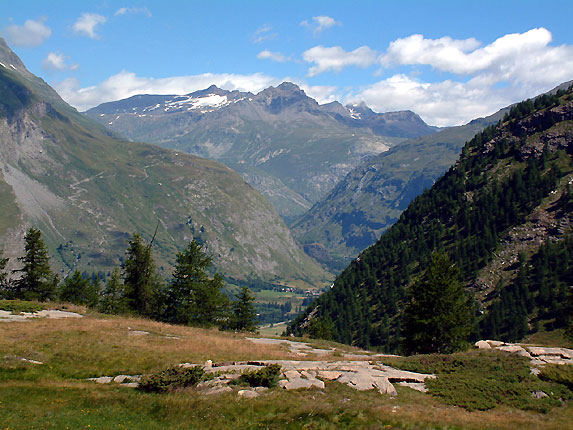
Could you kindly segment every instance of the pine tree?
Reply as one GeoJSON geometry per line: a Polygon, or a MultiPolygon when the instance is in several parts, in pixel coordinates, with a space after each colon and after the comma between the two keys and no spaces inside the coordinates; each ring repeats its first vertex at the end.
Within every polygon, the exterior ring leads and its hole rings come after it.
{"type": "Polygon", "coordinates": [[[225,321],[228,317],[228,299],[221,291],[224,284],[222,277],[216,273],[212,279],[209,276],[208,270],[212,264],[212,257],[204,252],[200,243],[193,239],[185,250],[177,254],[176,261],[176,267],[168,294],[168,319],[180,324],[201,325],[225,325],[225,321]]]}
{"type": "Polygon", "coordinates": [[[151,316],[154,310],[154,306],[155,294],[159,286],[159,283],[151,251],[153,240],[147,245],[143,245],[143,239],[138,233],[134,233],[126,251],[126,258],[122,266],[122,275],[124,283],[125,295],[126,302],[129,309],[143,316],[151,316]]]}
{"type": "Polygon", "coordinates": [[[27,300],[35,300],[46,301],[54,298],[58,281],[57,276],[51,271],[47,249],[42,239],[41,231],[37,229],[29,228],[25,236],[25,255],[17,259],[24,264],[23,269],[15,270],[14,273],[22,273],[21,278],[15,281],[13,294],[15,298],[27,300]]]}
{"type": "Polygon", "coordinates": [[[60,300],[80,305],[86,305],[90,307],[95,307],[98,302],[99,290],[97,284],[91,282],[88,279],[84,278],[80,272],[76,270],[73,274],[65,279],[60,288],[59,295],[60,300]]]}
{"type": "Polygon", "coordinates": [[[257,329],[257,316],[254,304],[255,297],[247,286],[243,286],[237,296],[237,300],[232,305],[232,311],[233,311],[231,328],[235,330],[255,332],[257,329]]]}
{"type": "Polygon", "coordinates": [[[459,269],[452,262],[447,254],[439,253],[433,253],[430,265],[420,279],[411,288],[411,298],[405,310],[404,317],[404,350],[409,353],[448,353],[458,350],[468,338],[472,325],[472,319],[471,308],[464,292],[463,286],[459,280],[459,269]]]}
{"type": "Polygon", "coordinates": [[[110,277],[107,281],[104,290],[103,290],[99,304],[99,310],[104,313],[111,314],[120,314],[126,312],[128,308],[126,302],[124,287],[121,281],[119,269],[115,268],[110,277]]]}

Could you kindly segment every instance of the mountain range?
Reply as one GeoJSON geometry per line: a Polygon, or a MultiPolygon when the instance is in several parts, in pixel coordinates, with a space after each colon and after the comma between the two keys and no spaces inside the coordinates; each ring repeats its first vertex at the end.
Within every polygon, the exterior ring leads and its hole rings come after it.
{"type": "Polygon", "coordinates": [[[14,266],[15,258],[23,253],[23,237],[27,226],[41,228],[53,258],[53,263],[64,275],[73,269],[91,271],[110,270],[122,261],[129,236],[138,230],[148,241],[158,226],[154,247],[158,263],[165,272],[174,261],[177,250],[182,249],[192,237],[205,243],[207,251],[213,255],[216,268],[225,275],[243,279],[248,278],[319,281],[325,276],[322,269],[303,252],[274,208],[261,194],[244,182],[238,174],[221,164],[184,153],[120,139],[102,126],[65,103],[51,87],[31,72],[0,38],[0,197],[3,205],[0,214],[0,243],[14,266]]]}
{"type": "Polygon", "coordinates": [[[222,162],[241,174],[246,181],[263,193],[287,221],[292,221],[329,193],[346,174],[366,158],[380,153],[408,138],[435,133],[437,129],[424,123],[419,116],[409,111],[382,113],[376,113],[363,104],[344,106],[337,102],[320,105],[294,84],[285,82],[276,87],[270,87],[257,94],[235,91],[227,91],[214,86],[182,96],[172,95],[138,95],[120,101],[105,103],[86,112],[88,116],[128,139],[148,142],[222,162]]]}

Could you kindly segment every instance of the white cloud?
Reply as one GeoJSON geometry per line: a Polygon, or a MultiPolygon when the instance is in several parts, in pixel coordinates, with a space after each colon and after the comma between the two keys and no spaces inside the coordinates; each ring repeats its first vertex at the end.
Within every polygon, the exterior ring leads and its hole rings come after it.
{"type": "Polygon", "coordinates": [[[308,50],[303,53],[303,59],[307,62],[317,64],[309,69],[308,76],[315,76],[329,70],[339,71],[348,66],[368,67],[377,61],[377,53],[365,45],[349,52],[338,46],[332,47],[317,46],[308,50]]]}
{"type": "Polygon", "coordinates": [[[93,39],[97,38],[96,27],[104,24],[107,20],[107,18],[103,16],[98,14],[88,13],[83,13],[73,25],[73,29],[75,33],[87,36],[93,39]]]}
{"type": "Polygon", "coordinates": [[[490,44],[480,48],[481,43],[475,39],[455,40],[449,37],[445,37],[438,39],[426,39],[421,35],[417,34],[391,42],[386,53],[381,59],[382,65],[428,65],[439,70],[459,74],[471,74],[488,69],[492,70],[501,71],[509,65],[518,65],[525,62],[530,61],[529,56],[533,56],[546,49],[552,38],[551,34],[546,28],[538,28],[519,34],[509,34],[499,38],[490,44]]]}
{"type": "Polygon", "coordinates": [[[66,64],[64,55],[60,53],[50,52],[42,64],[45,69],[58,70],[64,70],[68,68],[66,64]]]}
{"type": "Polygon", "coordinates": [[[267,24],[266,24],[256,30],[252,37],[252,41],[257,44],[261,43],[266,40],[270,40],[276,38],[278,35],[278,33],[272,33],[273,29],[271,25],[267,24]]]}
{"type": "Polygon", "coordinates": [[[19,26],[15,24],[5,27],[2,33],[4,34],[9,44],[15,46],[37,46],[43,43],[51,34],[51,29],[44,24],[41,20],[26,20],[23,26],[19,26]]]}
{"type": "Polygon", "coordinates": [[[114,16],[119,16],[127,14],[143,14],[150,18],[152,15],[148,8],[146,7],[136,7],[132,8],[126,7],[122,7],[115,12],[114,16]]]}
{"type": "Polygon", "coordinates": [[[272,85],[278,85],[281,81],[273,77],[257,73],[249,75],[204,73],[200,75],[182,76],[166,78],[157,78],[139,77],[134,73],[123,71],[96,85],[80,89],[77,79],[69,78],[53,86],[63,99],[79,110],[85,110],[105,102],[127,98],[139,94],[186,94],[197,90],[204,89],[214,84],[221,88],[232,90],[248,91],[256,93],[272,85]]]}
{"type": "Polygon", "coordinates": [[[258,59],[268,59],[277,62],[285,62],[290,61],[288,60],[290,59],[278,52],[274,52],[267,50],[262,50],[257,56],[258,59]]]}
{"type": "Polygon", "coordinates": [[[309,27],[314,27],[313,31],[315,35],[323,31],[328,28],[339,25],[342,25],[342,23],[329,16],[323,15],[319,16],[312,17],[313,23],[309,23],[306,19],[299,24],[302,26],[309,27]]]}

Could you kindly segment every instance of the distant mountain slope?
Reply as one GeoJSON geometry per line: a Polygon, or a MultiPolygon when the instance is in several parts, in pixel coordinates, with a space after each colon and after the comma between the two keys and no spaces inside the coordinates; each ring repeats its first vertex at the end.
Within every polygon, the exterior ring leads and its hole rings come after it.
{"type": "Polygon", "coordinates": [[[220,161],[237,171],[252,185],[259,190],[272,202],[283,217],[291,219],[304,212],[325,195],[354,167],[366,157],[385,151],[393,145],[409,137],[434,133],[436,128],[427,126],[416,114],[409,111],[377,114],[365,106],[344,107],[338,102],[320,105],[292,83],[285,82],[277,87],[270,87],[257,94],[221,90],[215,86],[183,96],[165,95],[141,95],[118,101],[103,104],[87,111],[87,115],[114,131],[133,140],[141,140],[220,161]]]}
{"type": "Polygon", "coordinates": [[[322,200],[317,203],[290,226],[294,235],[311,253],[319,247],[323,250],[323,262],[332,266],[336,266],[353,258],[361,251],[374,243],[387,228],[393,224],[412,200],[427,188],[455,162],[464,143],[485,127],[498,121],[508,109],[505,109],[491,116],[474,120],[463,126],[451,127],[430,135],[408,140],[384,153],[371,157],[355,168],[322,200]]]}
{"type": "Polygon", "coordinates": [[[160,221],[155,248],[159,264],[166,270],[174,260],[176,251],[185,246],[185,241],[195,237],[205,242],[219,271],[227,275],[244,279],[248,277],[320,280],[324,273],[296,244],[282,220],[267,200],[228,168],[215,162],[145,144],[114,139],[106,129],[69,106],[44,82],[30,73],[0,38],[0,196],[3,200],[0,215],[0,244],[11,258],[22,254],[24,229],[31,225],[42,228],[56,264],[61,270],[109,270],[123,259],[127,237],[138,230],[148,239],[160,221]]]}
{"type": "Polygon", "coordinates": [[[460,160],[428,190],[413,200],[394,225],[372,246],[360,254],[337,278],[331,290],[318,298],[289,328],[289,332],[300,335],[312,328],[339,341],[391,351],[399,350],[401,338],[401,311],[409,287],[427,267],[433,250],[447,251],[459,267],[470,291],[474,292],[483,313],[479,321],[482,334],[516,340],[546,320],[549,328],[562,327],[567,318],[567,290],[572,280],[573,255],[571,251],[573,185],[573,94],[571,87],[555,96],[546,95],[515,105],[497,125],[487,127],[464,146],[460,160]]]}

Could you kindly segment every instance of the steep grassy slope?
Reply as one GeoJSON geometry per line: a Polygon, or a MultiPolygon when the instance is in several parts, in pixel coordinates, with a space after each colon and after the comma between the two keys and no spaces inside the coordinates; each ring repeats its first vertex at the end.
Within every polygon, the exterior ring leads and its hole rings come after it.
{"type": "Polygon", "coordinates": [[[228,276],[314,280],[322,278],[323,273],[298,247],[275,210],[263,197],[228,168],[215,162],[147,145],[115,139],[102,127],[64,103],[47,84],[30,74],[2,41],[2,62],[14,65],[0,68],[0,191],[4,207],[0,214],[0,237],[9,257],[19,256],[23,246],[22,237],[25,226],[34,225],[43,230],[56,264],[64,273],[73,268],[106,271],[121,261],[129,234],[139,230],[148,240],[159,222],[155,251],[160,265],[166,270],[174,260],[175,252],[194,236],[204,241],[218,269],[228,276]]]}
{"type": "Polygon", "coordinates": [[[475,292],[483,307],[482,328],[494,333],[496,325],[499,331],[499,318],[486,325],[489,310],[499,312],[502,320],[527,306],[520,292],[533,294],[533,300],[526,322],[538,318],[537,309],[543,306],[546,317],[554,318],[563,312],[565,290],[562,285],[569,285],[571,261],[565,252],[566,271],[555,279],[544,276],[530,279],[529,286],[517,293],[509,289],[504,300],[504,281],[512,281],[508,267],[517,262],[519,252],[526,247],[527,257],[539,253],[544,242],[565,240],[571,230],[570,193],[568,187],[573,179],[572,143],[573,139],[573,96],[570,88],[556,96],[544,96],[519,104],[496,126],[490,126],[465,145],[460,160],[427,191],[413,201],[395,224],[371,247],[366,250],[341,273],[331,290],[316,300],[290,327],[290,331],[299,334],[313,328],[342,342],[375,346],[391,352],[400,348],[401,310],[409,286],[427,266],[432,252],[439,249],[448,252],[461,269],[463,278],[475,292]],[[540,291],[544,288],[554,291],[544,298],[540,291]],[[553,221],[543,225],[544,213],[553,221]],[[543,302],[553,296],[549,304],[543,302]]]}
{"type": "Polygon", "coordinates": [[[336,102],[321,106],[294,84],[284,83],[276,87],[268,88],[258,94],[225,91],[214,86],[183,96],[144,95],[105,104],[87,111],[87,115],[113,130],[133,140],[140,140],[220,161],[237,171],[252,185],[260,191],[270,200],[285,219],[291,219],[307,210],[317,201],[326,195],[346,173],[361,162],[364,157],[377,154],[408,137],[430,134],[436,131],[411,112],[400,112],[377,114],[366,108],[345,108],[336,102]]]}

